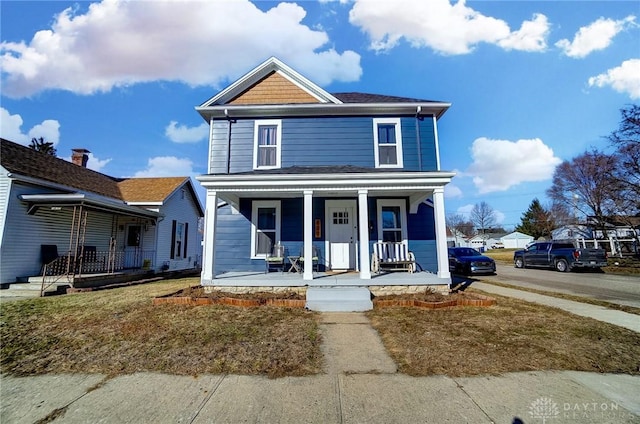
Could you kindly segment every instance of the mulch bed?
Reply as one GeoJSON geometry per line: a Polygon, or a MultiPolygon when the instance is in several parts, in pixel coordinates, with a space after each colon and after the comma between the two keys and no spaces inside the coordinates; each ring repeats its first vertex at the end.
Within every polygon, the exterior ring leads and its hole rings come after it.
{"type": "MultiPolygon", "coordinates": [[[[304,308],[306,304],[306,298],[294,292],[260,292],[243,294],[239,293],[218,292],[206,293],[203,287],[196,286],[187,288],[171,294],[153,299],[153,305],[167,304],[200,305],[224,305],[248,307],[269,306],[304,308]]],[[[373,297],[374,308],[389,307],[412,307],[433,309],[448,308],[459,306],[480,306],[485,307],[495,305],[497,301],[493,298],[473,293],[458,292],[447,295],[427,290],[423,292],[411,294],[390,295],[373,297]]]]}

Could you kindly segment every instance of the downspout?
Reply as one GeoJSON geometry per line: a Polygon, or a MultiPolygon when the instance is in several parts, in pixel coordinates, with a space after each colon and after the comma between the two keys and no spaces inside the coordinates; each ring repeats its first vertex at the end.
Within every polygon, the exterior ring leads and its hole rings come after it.
{"type": "Polygon", "coordinates": [[[415,114],[416,132],[417,141],[418,157],[418,164],[419,170],[421,173],[422,169],[422,157],[421,144],[420,127],[419,122],[424,118],[420,118],[421,106],[417,106],[416,115],[415,114]]]}
{"type": "Polygon", "coordinates": [[[236,123],[237,121],[229,117],[228,110],[224,108],[224,113],[227,121],[228,123],[227,146],[227,174],[230,174],[231,150],[231,139],[232,123],[236,123]]]}

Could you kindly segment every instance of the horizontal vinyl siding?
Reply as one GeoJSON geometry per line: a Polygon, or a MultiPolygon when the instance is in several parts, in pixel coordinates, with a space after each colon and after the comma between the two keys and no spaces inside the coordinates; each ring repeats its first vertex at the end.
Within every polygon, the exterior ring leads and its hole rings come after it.
{"type": "Polygon", "coordinates": [[[420,147],[422,163],[422,171],[437,171],[437,164],[435,146],[435,137],[432,117],[428,116],[419,121],[414,117],[410,118],[406,117],[401,119],[401,127],[403,139],[403,164],[405,170],[419,171],[420,169],[418,158],[418,146],[416,124],[416,120],[419,124],[420,132],[420,147]]]}
{"type": "MultiPolygon", "coordinates": [[[[231,173],[251,171],[253,167],[254,120],[238,120],[231,123],[231,173]]],[[[212,134],[211,165],[211,173],[216,174],[222,174],[227,173],[228,124],[227,120],[221,121],[214,121],[212,134]]]]}
{"type": "MultiPolygon", "coordinates": [[[[18,195],[33,192],[33,187],[14,184],[7,208],[7,221],[11,224],[6,226],[0,251],[0,283],[15,282],[16,278],[39,275],[41,267],[40,248],[41,244],[51,244],[57,246],[59,255],[65,254],[69,249],[71,225],[73,214],[73,208],[66,208],[56,211],[46,208],[41,208],[33,215],[27,215],[27,205],[18,199],[18,195]]],[[[112,226],[112,217],[108,214],[88,210],[85,244],[95,246],[98,251],[104,251],[108,249],[112,226]]]]}
{"type": "MultiPolygon", "coordinates": [[[[367,167],[375,167],[374,150],[373,117],[303,117],[303,118],[282,118],[282,139],[281,164],[282,168],[292,166],[349,165],[367,167]]],[[[401,118],[404,169],[415,171],[419,170],[416,122],[419,122],[422,165],[422,171],[434,171],[437,167],[435,147],[435,138],[432,118],[428,116],[421,120],[410,117],[401,118]]],[[[238,120],[231,123],[231,158],[230,173],[253,171],[254,131],[254,120],[238,120]]],[[[227,174],[228,120],[218,120],[213,123],[210,165],[212,174],[227,174]]]]}
{"type": "MultiPolygon", "coordinates": [[[[184,198],[182,198],[182,190],[179,189],[171,196],[167,200],[160,210],[164,217],[157,226],[158,236],[157,234],[156,259],[154,265],[156,269],[160,269],[164,262],[169,262],[171,270],[189,269],[194,267],[194,263],[197,259],[201,266],[202,246],[202,235],[198,230],[198,226],[199,212],[195,205],[195,201],[191,195],[190,191],[185,189],[184,194],[184,198]],[[187,255],[171,259],[172,225],[173,219],[180,223],[188,223],[187,248],[187,255]]],[[[153,244],[145,244],[144,249],[151,249],[153,244]]]]}
{"type": "Polygon", "coordinates": [[[365,167],[374,167],[373,126],[371,118],[353,117],[342,117],[340,118],[312,118],[290,119],[283,120],[282,141],[283,145],[282,158],[282,167],[297,166],[338,165],[346,164],[365,167]]]}

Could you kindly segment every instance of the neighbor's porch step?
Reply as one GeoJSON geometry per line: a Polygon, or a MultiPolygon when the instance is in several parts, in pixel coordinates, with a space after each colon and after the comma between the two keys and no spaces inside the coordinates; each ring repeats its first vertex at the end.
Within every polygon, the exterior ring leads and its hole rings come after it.
{"type": "Polygon", "coordinates": [[[373,308],[370,291],[364,287],[349,287],[345,286],[341,287],[328,286],[324,287],[308,287],[306,295],[306,307],[311,310],[323,312],[346,312],[365,311],[373,308]]]}
{"type": "MultiPolygon", "coordinates": [[[[3,285],[3,287],[0,291],[0,296],[7,297],[39,297],[42,287],[42,283],[12,283],[8,285],[3,285]]],[[[70,283],[55,283],[45,289],[45,292],[51,294],[59,292],[65,292],[66,288],[70,287],[70,283]]]]}

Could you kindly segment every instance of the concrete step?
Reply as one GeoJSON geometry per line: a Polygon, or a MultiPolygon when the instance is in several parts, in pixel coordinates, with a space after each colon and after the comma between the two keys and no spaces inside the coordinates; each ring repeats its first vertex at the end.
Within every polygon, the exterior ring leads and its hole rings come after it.
{"type": "Polygon", "coordinates": [[[324,287],[308,287],[306,295],[306,307],[311,310],[323,312],[352,312],[369,310],[373,308],[370,291],[365,287],[337,286],[328,286],[324,287]]]}
{"type": "MultiPolygon", "coordinates": [[[[12,283],[7,285],[3,284],[0,292],[0,296],[5,297],[39,297],[42,287],[41,283],[12,283]]],[[[66,288],[70,287],[70,283],[56,283],[49,286],[45,289],[45,293],[47,294],[66,293],[66,288]]]]}

